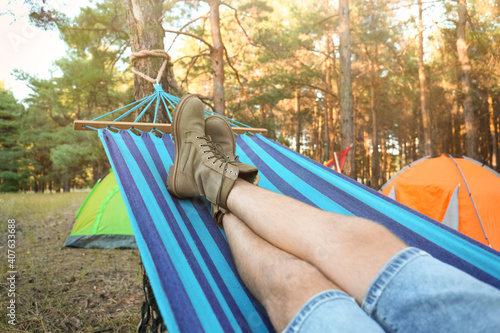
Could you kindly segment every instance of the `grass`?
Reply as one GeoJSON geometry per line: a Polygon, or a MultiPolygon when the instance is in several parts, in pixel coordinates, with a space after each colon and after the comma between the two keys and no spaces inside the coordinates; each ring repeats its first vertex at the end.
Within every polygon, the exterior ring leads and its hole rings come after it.
{"type": "Polygon", "coordinates": [[[2,307],[0,319],[0,332],[135,332],[140,318],[140,311],[143,298],[139,252],[135,249],[119,250],[85,249],[74,249],[62,247],[71,229],[76,212],[89,192],[73,192],[52,194],[0,194],[0,261],[1,287],[0,300],[2,307]],[[17,273],[15,281],[16,295],[16,325],[12,326],[8,322],[6,306],[11,299],[8,295],[7,271],[9,270],[7,258],[7,219],[16,219],[15,269],[17,273]]]}

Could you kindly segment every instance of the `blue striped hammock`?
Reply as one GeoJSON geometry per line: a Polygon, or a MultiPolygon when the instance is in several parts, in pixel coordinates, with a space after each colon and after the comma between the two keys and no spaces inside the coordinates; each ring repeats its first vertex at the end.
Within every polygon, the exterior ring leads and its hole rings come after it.
{"type": "MultiPolygon", "coordinates": [[[[169,134],[158,137],[151,132],[140,132],[133,129],[116,131],[108,127],[97,131],[112,165],[128,211],[140,253],[161,313],[169,332],[274,332],[264,309],[249,292],[239,278],[223,231],[216,226],[211,216],[208,203],[205,199],[179,200],[171,196],[166,189],[167,170],[174,160],[174,145],[169,134]]],[[[325,210],[343,214],[361,216],[375,221],[385,226],[410,245],[424,249],[437,258],[467,272],[479,279],[500,289],[500,253],[489,248],[344,176],[261,135],[241,135],[237,137],[237,154],[243,162],[253,164],[259,168],[261,178],[259,186],[281,193],[325,210]]]]}

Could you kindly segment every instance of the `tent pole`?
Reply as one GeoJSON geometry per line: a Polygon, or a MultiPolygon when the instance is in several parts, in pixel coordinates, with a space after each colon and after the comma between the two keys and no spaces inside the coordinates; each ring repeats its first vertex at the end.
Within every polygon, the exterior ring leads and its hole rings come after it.
{"type": "Polygon", "coordinates": [[[338,153],[334,152],[334,158],[335,160],[336,172],[337,170],[340,174],[342,171],[341,169],[340,171],[340,168],[338,160],[337,154],[338,153]]]}
{"type": "Polygon", "coordinates": [[[463,180],[470,198],[474,208],[480,224],[486,241],[489,246],[492,247],[488,238],[481,219],[471,192],[468,186],[467,182],[461,169],[452,156],[447,154],[446,156],[450,158],[453,162],[459,171],[463,180]]]}

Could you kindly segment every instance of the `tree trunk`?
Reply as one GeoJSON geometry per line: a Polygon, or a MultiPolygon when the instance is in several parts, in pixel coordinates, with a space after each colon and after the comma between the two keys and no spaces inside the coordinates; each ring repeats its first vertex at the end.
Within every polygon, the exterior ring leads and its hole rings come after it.
{"type": "Polygon", "coordinates": [[[383,183],[383,180],[387,171],[386,166],[386,157],[387,159],[386,150],[386,142],[385,138],[384,133],[380,133],[379,137],[380,147],[380,169],[381,167],[380,174],[380,178],[379,183],[383,183]]]}
{"type": "Polygon", "coordinates": [[[421,110],[422,120],[424,135],[424,151],[426,156],[433,154],[432,149],[431,135],[430,124],[430,120],[429,113],[426,107],[425,87],[426,79],[423,60],[423,34],[424,26],[423,28],[422,7],[422,0],[418,0],[419,12],[419,22],[418,26],[419,36],[419,47],[418,58],[419,70],[420,94],[421,110]]]}
{"type": "Polygon", "coordinates": [[[404,156],[406,153],[405,149],[406,145],[406,143],[403,135],[401,133],[399,138],[400,142],[399,147],[400,147],[399,152],[399,162],[398,166],[400,171],[404,166],[404,156]]]}
{"type": "Polygon", "coordinates": [[[325,102],[324,115],[323,117],[324,121],[324,138],[323,157],[323,161],[328,161],[330,158],[330,118],[331,112],[329,106],[328,100],[325,98],[325,102]]]}
{"type": "MultiPolygon", "coordinates": [[[[145,50],[164,50],[164,45],[163,41],[164,35],[164,30],[161,24],[164,12],[162,8],[163,0],[122,0],[125,6],[132,51],[133,53],[145,50]]],[[[133,65],[136,70],[155,79],[165,59],[157,57],[146,57],[137,59],[133,65]]],[[[154,86],[149,82],[135,75],[134,80],[134,99],[138,100],[154,93],[154,86]]],[[[173,78],[169,78],[170,71],[165,70],[163,75],[159,82],[162,86],[164,91],[169,92],[170,88],[168,84],[173,78]]],[[[160,107],[157,122],[166,122],[168,118],[165,113],[161,105],[160,107]]],[[[154,118],[154,112],[147,112],[140,120],[144,122],[152,122],[154,118]]],[[[137,110],[136,115],[141,112],[137,110]]]]}
{"type": "Polygon", "coordinates": [[[263,128],[267,117],[267,105],[265,104],[261,104],[260,113],[260,122],[259,126],[263,128]]]}
{"type": "Polygon", "coordinates": [[[219,12],[220,0],[209,0],[210,12],[210,22],[213,48],[211,50],[211,57],[213,76],[213,95],[214,109],[218,114],[225,115],[224,83],[224,47],[220,30],[220,16],[219,12]]]}
{"type": "Polygon", "coordinates": [[[490,89],[488,92],[488,104],[489,120],[491,140],[492,145],[491,156],[491,165],[495,170],[497,166],[498,146],[498,141],[496,127],[496,121],[494,113],[493,102],[491,91],[490,89]]]}
{"type": "Polygon", "coordinates": [[[67,193],[68,192],[70,191],[70,179],[69,170],[65,169],[63,191],[67,193]]]}
{"type": "Polygon", "coordinates": [[[312,137],[311,148],[313,151],[312,155],[314,160],[320,162],[321,154],[320,140],[321,136],[321,127],[320,114],[318,110],[318,102],[319,101],[315,100],[314,108],[313,125],[313,132],[311,136],[312,137]]]}
{"type": "Polygon", "coordinates": [[[332,50],[331,32],[329,29],[326,33],[326,53],[327,57],[325,63],[325,88],[326,92],[325,97],[325,142],[324,159],[329,160],[332,156],[334,149],[334,136],[333,103],[331,94],[333,90],[332,85],[332,72],[333,64],[331,56],[332,50]]]}
{"type": "Polygon", "coordinates": [[[458,154],[459,152],[460,140],[459,127],[457,130],[457,126],[459,109],[458,101],[455,99],[453,103],[451,114],[451,123],[452,131],[451,129],[452,137],[452,148],[451,150],[452,154],[458,154]]]}
{"type": "Polygon", "coordinates": [[[364,173],[363,180],[365,185],[368,184],[368,179],[370,176],[371,165],[370,164],[370,148],[371,148],[368,143],[370,138],[370,136],[369,132],[365,130],[363,133],[363,137],[364,157],[364,173]]]}
{"type": "Polygon", "coordinates": [[[379,45],[375,44],[373,50],[373,54],[370,61],[370,104],[372,123],[372,145],[373,149],[372,158],[372,178],[371,187],[378,190],[380,177],[380,155],[378,146],[379,144],[378,136],[377,111],[376,99],[378,87],[378,46],[379,45]]]}
{"type": "Polygon", "coordinates": [[[466,153],[469,158],[477,159],[478,153],[477,127],[472,100],[471,87],[471,66],[468,54],[468,46],[466,40],[467,5],[466,4],[466,0],[458,0],[458,14],[459,18],[457,26],[457,48],[458,58],[461,68],[461,77],[463,101],[463,105],[466,134],[466,153]]]}
{"type": "MultiPolygon", "coordinates": [[[[350,37],[349,14],[349,0],[339,0],[339,21],[340,51],[340,104],[342,149],[345,149],[351,145],[354,145],[353,101],[351,75],[351,48],[350,37]]],[[[344,173],[350,177],[355,179],[355,166],[354,161],[355,153],[354,146],[352,151],[347,155],[344,166],[344,173]]]]}
{"type": "Polygon", "coordinates": [[[287,124],[286,119],[288,118],[284,110],[282,113],[281,130],[281,135],[283,140],[283,144],[286,145],[287,128],[287,124]]]}
{"type": "Polygon", "coordinates": [[[301,141],[301,126],[300,107],[300,97],[298,89],[296,92],[296,140],[296,150],[299,154],[300,153],[301,141]]]}
{"type": "Polygon", "coordinates": [[[373,148],[371,168],[372,170],[371,174],[372,178],[371,183],[371,187],[374,189],[378,189],[379,184],[380,166],[380,160],[378,146],[378,136],[377,119],[375,101],[375,86],[373,80],[370,84],[370,102],[372,121],[372,150],[373,148]]]}
{"type": "Polygon", "coordinates": [[[373,58],[370,63],[371,67],[370,98],[370,104],[372,120],[372,144],[373,148],[372,159],[372,188],[378,189],[379,185],[380,177],[380,161],[381,163],[379,148],[379,142],[378,123],[376,99],[377,94],[378,68],[378,63],[375,62],[378,56],[378,48],[375,44],[373,58]]]}

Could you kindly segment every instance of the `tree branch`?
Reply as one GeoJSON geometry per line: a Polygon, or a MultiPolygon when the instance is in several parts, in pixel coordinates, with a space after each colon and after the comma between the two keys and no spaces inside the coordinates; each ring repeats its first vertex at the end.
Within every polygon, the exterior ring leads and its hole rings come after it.
{"type": "Polygon", "coordinates": [[[185,76],[181,81],[181,85],[186,81],[190,71],[198,59],[202,54],[199,54],[195,56],[190,57],[192,58],[192,59],[190,64],[186,72],[185,76]]]}
{"type": "Polygon", "coordinates": [[[122,56],[123,54],[130,45],[129,46],[129,42],[125,42],[122,47],[119,51],[116,58],[112,63],[110,69],[110,73],[112,73],[114,69],[114,67],[118,61],[122,56]]]}
{"type": "MultiPolygon", "coordinates": [[[[179,31],[181,31],[189,25],[194,22],[198,20],[204,18],[202,19],[206,19],[209,17],[205,16],[201,16],[199,17],[194,19],[190,21],[180,28],[179,31]]],[[[169,52],[176,40],[179,35],[178,33],[177,35],[173,40],[168,50],[167,49],[167,53],[169,52]]]]}
{"type": "MultiPolygon", "coordinates": [[[[197,97],[198,98],[202,100],[208,100],[213,101],[213,97],[211,96],[207,96],[199,94],[192,94],[192,95],[197,97]]],[[[203,102],[206,104],[208,103],[203,102]]]]}
{"type": "Polygon", "coordinates": [[[333,92],[325,90],[324,88],[320,87],[317,86],[309,83],[299,82],[297,82],[292,85],[297,86],[305,86],[322,91],[323,93],[328,94],[332,96],[337,100],[338,100],[338,96],[333,93],[333,92]]]}
{"type": "Polygon", "coordinates": [[[239,19],[238,15],[238,10],[235,8],[226,3],[221,3],[221,5],[223,5],[233,10],[234,12],[234,16],[239,26],[248,40],[251,45],[257,46],[256,42],[247,34],[246,30],[242,25],[241,21],[239,19]]]}
{"type": "Polygon", "coordinates": [[[241,88],[242,92],[243,94],[245,90],[243,85],[240,79],[239,73],[238,72],[234,66],[232,64],[229,57],[226,47],[224,45],[224,50],[228,64],[233,70],[236,76],[236,78],[241,88]]]}
{"type": "Polygon", "coordinates": [[[190,33],[180,31],[166,30],[165,31],[165,32],[174,33],[178,35],[180,34],[188,36],[196,39],[207,45],[211,51],[213,48],[213,46],[205,40],[202,38],[190,33]]]}
{"type": "Polygon", "coordinates": [[[189,55],[183,56],[177,59],[173,62],[174,64],[179,61],[185,58],[191,58],[191,59],[206,55],[208,55],[210,54],[205,52],[207,51],[211,51],[207,49],[205,50],[204,50],[198,54],[194,55],[189,55]]]}
{"type": "Polygon", "coordinates": [[[338,12],[337,14],[334,14],[327,17],[315,23],[310,30],[311,32],[313,27],[314,29],[314,27],[323,23],[334,17],[338,16],[338,12]]]}

